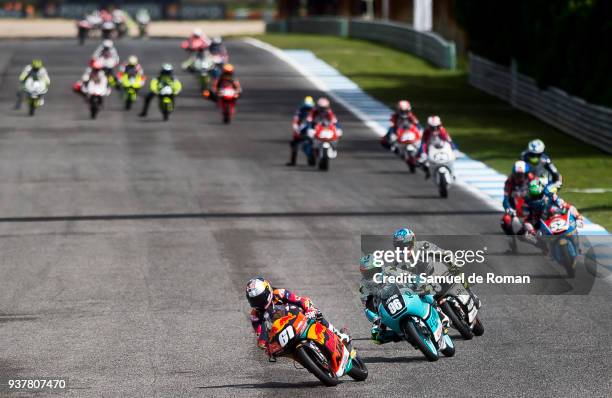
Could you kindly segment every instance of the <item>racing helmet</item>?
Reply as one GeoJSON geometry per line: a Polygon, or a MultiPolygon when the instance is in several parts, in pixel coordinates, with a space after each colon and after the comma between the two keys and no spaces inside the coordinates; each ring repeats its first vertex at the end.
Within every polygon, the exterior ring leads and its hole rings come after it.
{"type": "Polygon", "coordinates": [[[228,63],[223,65],[222,71],[224,75],[229,75],[229,76],[233,75],[234,71],[234,66],[231,64],[228,63]]]}
{"type": "Polygon", "coordinates": [[[194,37],[198,37],[198,38],[202,36],[203,34],[202,30],[199,28],[194,28],[192,32],[192,34],[194,37]]]}
{"type": "Polygon", "coordinates": [[[102,42],[103,47],[109,49],[114,47],[114,44],[112,40],[107,39],[102,42]]]}
{"type": "Polygon", "coordinates": [[[307,108],[313,108],[315,104],[312,96],[306,96],[303,101],[303,106],[307,108]]]}
{"type": "Polygon", "coordinates": [[[252,279],[248,281],[246,288],[246,296],[249,303],[251,307],[260,310],[264,310],[268,308],[272,303],[273,295],[273,290],[270,283],[263,278],[259,277],[252,279]]]}
{"type": "Polygon", "coordinates": [[[515,180],[519,181],[523,181],[526,176],[528,172],[529,168],[526,162],[519,160],[514,163],[512,170],[512,175],[515,180]]]}
{"type": "Polygon", "coordinates": [[[135,66],[139,64],[138,59],[135,55],[132,55],[128,57],[127,64],[131,66],[135,66]]]}
{"type": "Polygon", "coordinates": [[[32,69],[37,70],[43,67],[43,63],[42,60],[38,59],[34,59],[33,61],[32,59],[31,65],[32,69]]]}
{"type": "Polygon", "coordinates": [[[533,199],[540,199],[544,196],[545,190],[545,186],[543,182],[539,179],[535,179],[531,181],[530,182],[528,186],[528,193],[530,198],[533,199]]]}
{"type": "Polygon", "coordinates": [[[223,41],[222,37],[220,36],[216,36],[212,38],[212,44],[219,45],[221,45],[223,41]]]}
{"type": "Polygon", "coordinates": [[[161,75],[164,75],[169,76],[173,74],[173,66],[169,63],[163,63],[160,72],[161,75]]]}
{"type": "Polygon", "coordinates": [[[400,100],[397,104],[397,113],[401,115],[402,116],[407,116],[411,111],[412,110],[410,102],[406,100],[400,100]]]}
{"type": "Polygon", "coordinates": [[[407,247],[409,251],[414,248],[416,241],[416,237],[413,231],[410,228],[404,227],[395,231],[393,235],[393,243],[394,247],[398,247],[402,248],[407,247]]]}
{"type": "Polygon", "coordinates": [[[328,98],[324,97],[320,97],[317,101],[317,108],[322,111],[326,111],[329,110],[330,106],[330,102],[328,98]]]}
{"type": "Polygon", "coordinates": [[[439,116],[435,115],[428,117],[427,122],[428,126],[434,130],[439,128],[442,124],[441,119],[439,116]]]}
{"type": "Polygon", "coordinates": [[[539,139],[536,139],[529,142],[527,148],[527,156],[530,163],[535,165],[539,163],[541,157],[544,152],[545,148],[543,141],[539,139]]]}
{"type": "Polygon", "coordinates": [[[372,254],[368,254],[360,257],[360,264],[359,268],[361,274],[364,279],[369,279],[373,277],[373,275],[381,271],[382,267],[379,265],[375,264],[374,256],[372,254]]]}

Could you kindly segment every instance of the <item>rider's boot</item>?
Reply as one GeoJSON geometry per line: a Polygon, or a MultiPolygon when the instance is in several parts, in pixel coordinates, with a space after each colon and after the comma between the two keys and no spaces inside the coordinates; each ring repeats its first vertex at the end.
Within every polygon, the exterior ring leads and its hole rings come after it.
{"type": "Polygon", "coordinates": [[[296,165],[297,155],[297,150],[293,150],[293,148],[291,151],[290,158],[289,162],[286,163],[286,166],[294,166],[296,165]]]}
{"type": "Polygon", "coordinates": [[[152,99],[153,99],[154,94],[153,93],[149,93],[145,98],[144,106],[143,109],[139,115],[140,117],[144,117],[146,116],[148,112],[148,108],[152,99]]]}

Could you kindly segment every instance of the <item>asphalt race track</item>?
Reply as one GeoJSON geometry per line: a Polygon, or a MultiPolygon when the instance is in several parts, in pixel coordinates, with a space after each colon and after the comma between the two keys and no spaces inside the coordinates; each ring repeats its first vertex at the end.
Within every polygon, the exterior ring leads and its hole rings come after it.
{"type": "MultiPolygon", "coordinates": [[[[611,295],[569,296],[511,296],[481,293],[485,335],[470,341],[456,340],[457,356],[429,363],[405,342],[378,346],[369,343],[369,324],[363,315],[357,290],[360,234],[388,234],[406,223],[422,234],[497,234],[499,215],[468,193],[455,188],[447,201],[438,198],[432,184],[420,175],[410,176],[405,165],[379,147],[374,135],[345,109],[336,107],[346,133],[328,174],[308,168],[302,155],[296,168],[286,167],[291,112],[305,94],[314,94],[307,80],[266,52],[236,40],[228,46],[245,91],[234,123],[226,127],[214,105],[201,99],[193,77],[178,71],[185,88],[169,121],[164,123],[154,101],[147,119],[138,118],[142,100],[127,114],[115,92],[95,122],[90,120],[84,101],[71,92],[71,84],[81,75],[94,44],[78,47],[74,40],[0,42],[0,247],[2,258],[0,285],[0,377],[48,376],[69,378],[69,396],[216,396],[586,396],[610,396],[612,364],[609,345],[612,326],[611,295]],[[371,374],[363,384],[347,379],[336,388],[323,388],[313,376],[284,359],[272,365],[257,347],[248,321],[244,287],[250,276],[265,275],[276,284],[309,296],[336,326],[348,326],[371,374]],[[32,118],[12,110],[17,74],[34,56],[44,59],[53,83],[43,108],[32,118]]],[[[162,61],[170,60],[177,68],[184,56],[176,40],[120,41],[119,55],[138,54],[149,77],[155,74],[162,61]]]]}

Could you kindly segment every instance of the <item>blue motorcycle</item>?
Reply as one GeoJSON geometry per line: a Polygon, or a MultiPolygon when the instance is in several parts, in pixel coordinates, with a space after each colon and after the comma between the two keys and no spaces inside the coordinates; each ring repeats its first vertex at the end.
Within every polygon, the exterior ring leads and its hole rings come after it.
{"type": "MultiPolygon", "coordinates": [[[[398,337],[406,340],[422,352],[429,361],[435,361],[439,359],[439,352],[449,357],[453,356],[455,352],[454,344],[442,323],[435,307],[435,301],[432,295],[426,294],[419,294],[407,288],[401,288],[394,284],[389,284],[382,288],[378,295],[378,315],[382,324],[393,331],[398,337]]],[[[368,310],[366,313],[370,321],[374,321],[377,315],[368,310]]]]}
{"type": "Polygon", "coordinates": [[[547,220],[540,219],[540,226],[539,230],[544,238],[547,250],[555,260],[564,267],[569,277],[575,277],[575,272],[576,260],[578,256],[578,233],[576,220],[571,210],[564,209],[562,212],[553,213],[547,220]]]}

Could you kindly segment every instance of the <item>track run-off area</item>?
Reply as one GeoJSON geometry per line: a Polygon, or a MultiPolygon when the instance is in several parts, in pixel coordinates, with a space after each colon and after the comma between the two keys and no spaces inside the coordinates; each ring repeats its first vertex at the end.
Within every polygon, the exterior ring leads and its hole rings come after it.
{"type": "MultiPolygon", "coordinates": [[[[456,338],[457,355],[431,363],[406,343],[372,344],[369,340],[370,325],[363,314],[358,291],[361,234],[389,234],[407,224],[419,234],[499,234],[499,213],[460,186],[450,192],[450,199],[439,199],[433,185],[420,174],[410,176],[403,162],[381,149],[376,135],[341,104],[333,104],[345,133],[328,174],[308,167],[301,156],[297,168],[286,167],[291,114],[305,95],[321,95],[304,76],[268,52],[239,40],[228,42],[228,50],[244,90],[234,122],[225,126],[215,105],[202,99],[195,78],[179,70],[176,75],[185,85],[169,122],[163,122],[154,102],[146,119],[137,117],[142,99],[131,112],[124,112],[118,95],[113,93],[96,121],[90,119],[85,102],[71,91],[71,84],[79,78],[96,43],[77,46],[75,40],[0,41],[0,248],[2,255],[0,286],[0,377],[28,376],[68,378],[67,396],[229,396],[583,396],[610,396],[612,361],[608,344],[612,327],[611,294],[521,296],[480,293],[485,334],[468,342],[456,338]],[[272,365],[256,346],[248,317],[249,310],[244,291],[248,278],[264,275],[277,285],[310,297],[334,325],[347,326],[371,374],[362,384],[346,378],[337,388],[324,388],[313,376],[286,359],[272,365]],[[12,110],[18,73],[34,57],[43,59],[53,81],[45,103],[34,118],[12,110]]],[[[172,62],[177,70],[185,56],[177,40],[127,40],[116,43],[122,58],[136,53],[150,79],[164,62],[172,62]]],[[[536,272],[544,280],[551,270],[536,272]]]]}

